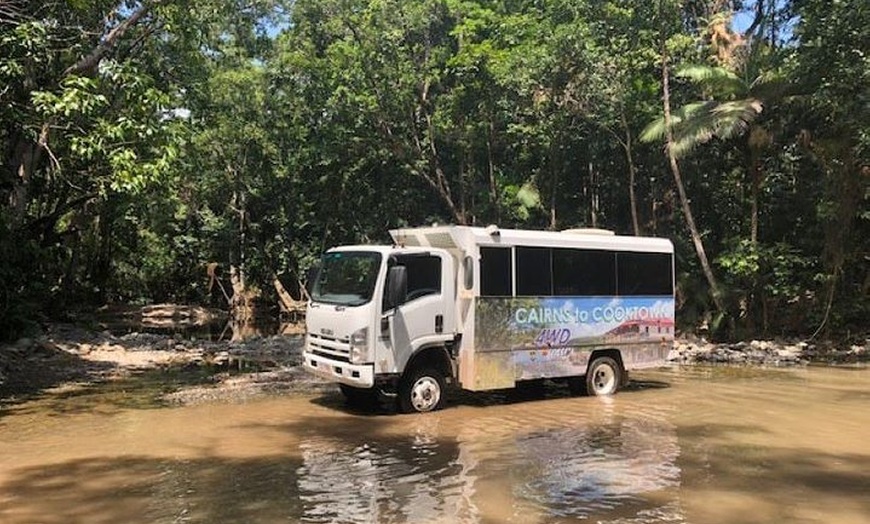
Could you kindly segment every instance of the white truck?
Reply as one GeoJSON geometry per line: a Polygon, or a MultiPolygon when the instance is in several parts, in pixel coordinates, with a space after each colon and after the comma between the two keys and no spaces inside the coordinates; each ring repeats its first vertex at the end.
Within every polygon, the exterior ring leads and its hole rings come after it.
{"type": "Polygon", "coordinates": [[[662,366],[674,339],[674,263],[672,242],[661,238],[618,236],[609,231],[580,229],[557,232],[458,226],[434,226],[391,230],[392,246],[355,245],[331,248],[324,255],[312,288],[306,316],[305,369],[337,383],[350,403],[366,402],[383,397],[396,397],[401,412],[428,412],[443,406],[447,384],[473,391],[511,388],[524,381],[565,380],[574,394],[611,395],[627,382],[629,370],[662,366]]]}

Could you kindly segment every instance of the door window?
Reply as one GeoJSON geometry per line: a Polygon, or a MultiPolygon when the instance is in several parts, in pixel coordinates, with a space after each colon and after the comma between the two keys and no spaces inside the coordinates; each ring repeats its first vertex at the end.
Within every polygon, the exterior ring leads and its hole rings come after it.
{"type": "Polygon", "coordinates": [[[407,289],[406,302],[430,295],[440,294],[441,290],[441,261],[440,257],[429,255],[406,255],[395,257],[395,265],[406,266],[407,276],[407,289]]]}

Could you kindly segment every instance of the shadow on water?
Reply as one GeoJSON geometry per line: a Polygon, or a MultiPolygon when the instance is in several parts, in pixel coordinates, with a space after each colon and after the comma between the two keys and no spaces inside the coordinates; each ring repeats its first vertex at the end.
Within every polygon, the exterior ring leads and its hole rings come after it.
{"type": "Polygon", "coordinates": [[[632,379],[622,392],[638,392],[651,389],[667,389],[671,387],[670,383],[662,381],[650,380],[640,380],[632,379]]]}
{"type": "MultiPolygon", "coordinates": [[[[522,383],[517,388],[478,392],[472,392],[456,388],[449,388],[443,411],[449,411],[462,407],[482,407],[531,403],[571,397],[575,397],[564,382],[547,380],[522,383]]],[[[359,405],[349,403],[337,389],[310,399],[313,404],[353,415],[372,417],[399,415],[394,398],[383,397],[377,402],[359,405]]],[[[619,392],[619,396],[628,396],[652,389],[666,389],[672,386],[667,382],[652,380],[632,380],[619,392]]]]}
{"type": "Polygon", "coordinates": [[[6,496],[0,500],[0,522],[42,522],[46,524],[76,522],[225,522],[286,521],[287,517],[303,514],[301,503],[296,495],[297,473],[302,463],[300,458],[290,457],[252,459],[204,458],[174,461],[132,455],[121,458],[111,457],[70,461],[17,472],[10,483],[0,488],[6,496]]]}
{"type": "Polygon", "coordinates": [[[78,383],[63,380],[46,384],[46,388],[34,388],[25,392],[18,391],[15,395],[2,402],[4,409],[0,411],[0,416],[15,414],[41,413],[50,416],[62,416],[84,413],[111,415],[126,409],[157,409],[173,405],[166,400],[166,396],[187,387],[213,384],[217,373],[242,373],[248,370],[229,369],[225,366],[189,365],[180,365],[135,371],[126,377],[78,383]],[[62,384],[63,388],[53,389],[62,384]]]}
{"type": "Polygon", "coordinates": [[[721,444],[721,440],[730,436],[764,432],[751,426],[725,425],[700,425],[680,428],[678,433],[681,444],[681,453],[677,463],[682,472],[682,484],[701,491],[715,494],[719,507],[697,504],[692,509],[698,522],[714,520],[724,522],[726,514],[729,521],[751,523],[803,521],[808,515],[799,513],[799,506],[808,506],[812,521],[838,521],[824,518],[824,507],[829,504],[835,508],[847,506],[857,514],[870,515],[870,499],[866,496],[870,491],[870,454],[838,453],[835,448],[828,452],[790,447],[787,442],[773,441],[771,445],[721,444]]]}
{"type": "Polygon", "coordinates": [[[0,418],[9,413],[7,408],[25,403],[42,396],[48,391],[68,383],[88,380],[95,375],[105,374],[115,368],[112,363],[89,361],[56,348],[46,347],[39,347],[37,356],[31,355],[15,369],[9,372],[5,382],[0,383],[0,409],[0,418]]]}

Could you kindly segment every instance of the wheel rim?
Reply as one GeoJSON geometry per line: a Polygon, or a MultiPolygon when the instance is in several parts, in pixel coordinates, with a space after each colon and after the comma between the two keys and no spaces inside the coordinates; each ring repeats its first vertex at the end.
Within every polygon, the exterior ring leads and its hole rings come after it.
{"type": "Polygon", "coordinates": [[[420,378],[416,381],[411,389],[411,403],[415,410],[419,412],[424,412],[432,410],[438,405],[441,395],[441,389],[437,380],[432,377],[425,376],[420,378]]]}
{"type": "Polygon", "coordinates": [[[615,389],[616,381],[616,372],[611,366],[604,364],[595,368],[593,372],[593,378],[592,383],[593,389],[596,394],[609,394],[615,389]]]}

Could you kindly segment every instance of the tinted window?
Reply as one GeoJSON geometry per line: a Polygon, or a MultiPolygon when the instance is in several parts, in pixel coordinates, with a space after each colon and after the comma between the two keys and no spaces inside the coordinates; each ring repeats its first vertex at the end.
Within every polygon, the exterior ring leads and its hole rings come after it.
{"type": "Polygon", "coordinates": [[[516,247],[516,258],[517,267],[516,276],[516,295],[521,296],[547,296],[552,295],[552,277],[551,248],[516,247]]]}
{"type": "Polygon", "coordinates": [[[616,258],[614,252],[589,250],[553,249],[553,294],[559,296],[608,295],[614,295],[616,291],[616,258]]]}
{"type": "Polygon", "coordinates": [[[512,296],[512,267],[511,252],[510,248],[501,248],[481,247],[481,268],[480,272],[481,286],[481,296],[512,296]]]}
{"type": "Polygon", "coordinates": [[[405,266],[407,270],[407,301],[413,300],[420,297],[435,294],[441,293],[441,260],[439,257],[430,255],[411,255],[396,257],[395,264],[405,266]]]}
{"type": "Polygon", "coordinates": [[[618,295],[669,295],[673,294],[672,275],[672,255],[663,253],[640,253],[618,252],[617,261],[618,295]]]}

